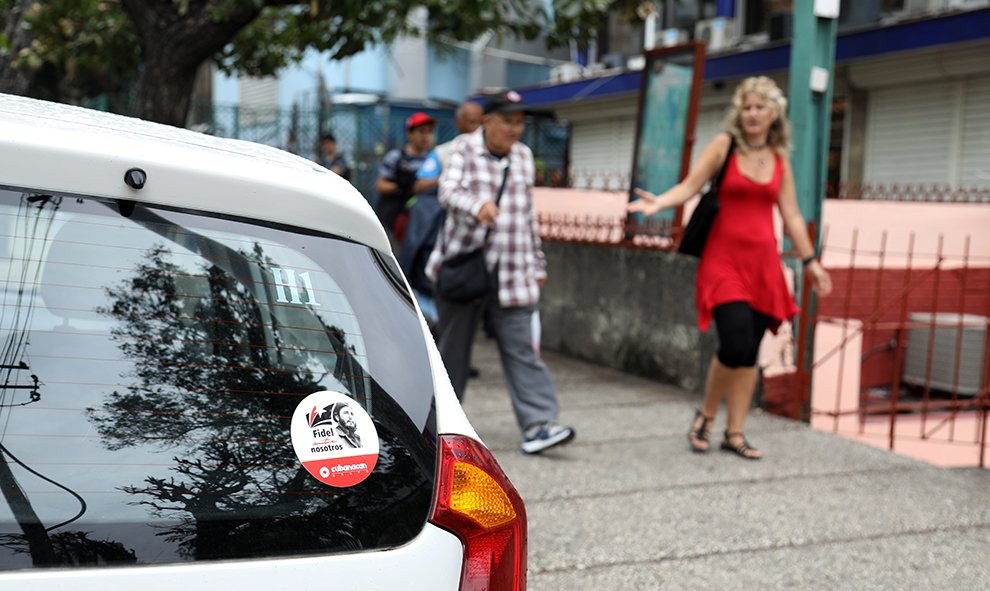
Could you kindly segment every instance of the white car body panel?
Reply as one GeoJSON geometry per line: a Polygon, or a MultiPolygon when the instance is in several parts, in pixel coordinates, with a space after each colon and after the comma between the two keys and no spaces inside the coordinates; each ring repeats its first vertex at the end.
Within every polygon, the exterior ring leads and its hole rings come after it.
{"type": "MultiPolygon", "coordinates": [[[[226,140],[145,121],[68,106],[0,94],[0,186],[124,199],[275,222],[325,232],[368,245],[391,257],[388,238],[368,202],[351,184],[309,160],[270,147],[234,140],[226,140]],[[124,184],[125,171],[138,167],[147,173],[147,184],[138,191],[124,184]]],[[[123,589],[160,590],[310,588],[316,586],[361,591],[392,589],[444,591],[458,589],[464,548],[456,536],[428,523],[410,544],[390,550],[316,557],[207,562],[140,566],[0,571],[0,589],[16,591],[123,589]]],[[[434,378],[438,432],[479,439],[454,394],[437,349],[420,313],[434,378]]]]}
{"type": "Polygon", "coordinates": [[[42,190],[73,192],[103,197],[125,199],[214,212],[300,226],[344,237],[389,253],[388,239],[369,204],[351,184],[309,160],[273,148],[247,142],[223,139],[130,118],[0,94],[0,148],[3,158],[3,184],[26,186],[42,190]],[[136,166],[148,173],[147,185],[138,191],[124,184],[125,171],[136,166]]]}
{"type": "Polygon", "coordinates": [[[336,591],[456,591],[459,587],[463,548],[459,539],[452,534],[428,523],[418,537],[409,544],[392,550],[318,557],[189,563],[166,565],[133,566],[124,568],[88,567],[76,569],[38,569],[27,571],[0,572],[0,587],[5,591],[94,591],[118,590],[173,591],[215,590],[330,589],[336,591]]]}

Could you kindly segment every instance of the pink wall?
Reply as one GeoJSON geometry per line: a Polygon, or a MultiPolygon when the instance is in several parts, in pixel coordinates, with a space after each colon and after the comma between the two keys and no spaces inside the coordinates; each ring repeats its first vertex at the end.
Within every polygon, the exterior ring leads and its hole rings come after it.
{"type": "Polygon", "coordinates": [[[628,202],[627,195],[623,192],[575,189],[566,189],[542,187],[533,188],[534,208],[537,214],[547,214],[564,215],[586,217],[625,218],[625,208],[628,202]]]}
{"type": "MultiPolygon", "coordinates": [[[[978,266],[982,263],[990,264],[990,206],[983,204],[916,203],[830,199],[823,205],[824,264],[836,267],[877,267],[880,262],[878,255],[886,233],[886,255],[882,264],[887,268],[906,267],[912,232],[914,236],[914,266],[933,265],[940,239],[946,266],[960,266],[966,250],[966,238],[969,237],[970,266],[978,266]]],[[[537,213],[551,213],[582,217],[625,218],[626,192],[551,188],[539,187],[534,189],[534,203],[537,213]]],[[[686,215],[693,209],[693,201],[686,205],[686,215]]]]}
{"type": "Polygon", "coordinates": [[[912,233],[914,237],[912,267],[934,266],[941,238],[946,267],[961,267],[968,236],[969,242],[970,266],[990,266],[990,204],[914,203],[828,199],[823,208],[824,264],[828,267],[877,267],[880,262],[879,254],[886,231],[886,254],[882,263],[885,268],[907,267],[912,233]]]}

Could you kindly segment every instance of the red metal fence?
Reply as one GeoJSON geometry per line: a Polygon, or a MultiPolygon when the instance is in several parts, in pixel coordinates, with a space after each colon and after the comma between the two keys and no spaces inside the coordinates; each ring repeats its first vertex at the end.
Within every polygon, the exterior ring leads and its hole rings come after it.
{"type": "Polygon", "coordinates": [[[540,226],[541,238],[552,241],[586,243],[608,246],[631,248],[640,248],[671,249],[674,245],[674,236],[678,235],[681,226],[668,219],[657,220],[648,218],[638,221],[621,216],[596,216],[576,214],[548,213],[537,213],[537,219],[540,226]]]}
{"type": "MultiPolygon", "coordinates": [[[[818,338],[811,375],[801,371],[777,378],[799,403],[784,409],[785,413],[845,435],[883,440],[889,449],[900,449],[909,444],[935,443],[942,454],[960,453],[985,468],[990,406],[990,256],[972,254],[970,236],[962,237],[962,253],[948,254],[945,249],[945,236],[939,236],[934,252],[917,248],[915,234],[909,236],[906,249],[900,253],[887,248],[888,234],[883,232],[879,251],[859,252],[857,231],[846,248],[849,265],[830,264],[834,293],[818,301],[815,317],[801,316],[798,339],[799,360],[811,329],[841,335],[827,343],[818,338]],[[859,383],[853,397],[847,391],[852,383],[859,383]],[[870,259],[868,265],[856,265],[863,255],[870,259]],[[812,391],[812,383],[827,385],[812,391]]],[[[803,298],[811,296],[806,285],[803,298]]]]}
{"type": "Polygon", "coordinates": [[[836,185],[829,185],[826,192],[827,198],[885,201],[941,203],[990,203],[990,187],[961,187],[944,184],[904,183],[885,184],[881,183],[840,183],[836,185]]]}
{"type": "MultiPolygon", "coordinates": [[[[941,183],[854,183],[843,182],[826,185],[826,197],[830,199],[843,199],[904,202],[990,204],[990,186],[957,186],[941,183]]],[[[540,186],[625,192],[629,192],[631,179],[629,172],[601,169],[582,169],[563,172],[558,170],[545,170],[538,175],[537,182],[540,186]]]]}
{"type": "Polygon", "coordinates": [[[598,169],[569,170],[565,175],[542,174],[538,176],[537,183],[542,186],[559,187],[563,188],[599,190],[628,192],[630,187],[630,172],[620,172],[612,170],[598,169]]]}

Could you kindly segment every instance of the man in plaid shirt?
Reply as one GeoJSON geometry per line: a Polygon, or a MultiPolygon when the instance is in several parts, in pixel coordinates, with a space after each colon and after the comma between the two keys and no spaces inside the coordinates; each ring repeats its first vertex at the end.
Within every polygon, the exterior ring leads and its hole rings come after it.
{"type": "Polygon", "coordinates": [[[497,340],[506,380],[516,418],[523,432],[522,451],[534,454],[572,440],[575,434],[572,428],[557,423],[558,405],[554,383],[535,346],[534,317],[546,274],[538,227],[533,211],[531,190],[536,177],[532,151],[519,141],[524,127],[524,109],[520,94],[511,92],[489,98],[485,105],[482,127],[473,133],[460,136],[453,145],[448,166],[442,173],[439,188],[439,201],[448,214],[441,234],[426,266],[427,277],[435,283],[441,262],[485,244],[487,267],[497,275],[497,286],[485,297],[473,302],[452,302],[437,298],[439,317],[439,348],[458,399],[463,399],[470,363],[471,349],[479,320],[485,314],[497,340]],[[504,177],[505,185],[502,194],[498,195],[504,177]]]}

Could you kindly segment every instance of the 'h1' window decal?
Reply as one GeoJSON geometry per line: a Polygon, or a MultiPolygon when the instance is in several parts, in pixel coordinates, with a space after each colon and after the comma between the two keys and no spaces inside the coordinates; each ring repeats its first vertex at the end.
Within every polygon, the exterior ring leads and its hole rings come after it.
{"type": "Polygon", "coordinates": [[[305,272],[299,273],[299,278],[302,283],[302,291],[304,291],[307,299],[304,303],[300,296],[300,286],[296,280],[296,274],[294,270],[276,267],[272,267],[271,270],[273,275],[276,294],[276,301],[281,303],[304,304],[314,306],[320,306],[315,298],[315,291],[313,288],[309,271],[305,272]],[[288,288],[288,295],[291,297],[287,297],[286,288],[288,288]]]}

